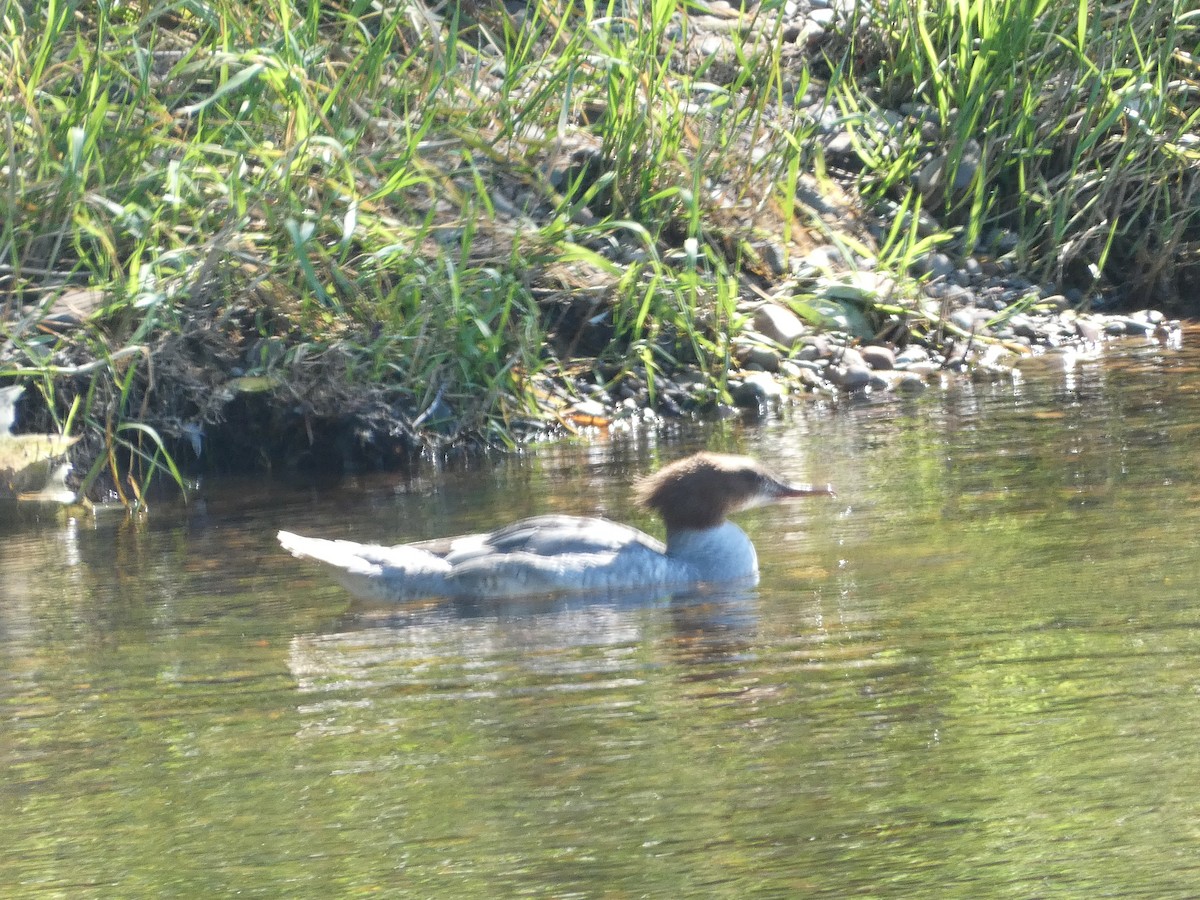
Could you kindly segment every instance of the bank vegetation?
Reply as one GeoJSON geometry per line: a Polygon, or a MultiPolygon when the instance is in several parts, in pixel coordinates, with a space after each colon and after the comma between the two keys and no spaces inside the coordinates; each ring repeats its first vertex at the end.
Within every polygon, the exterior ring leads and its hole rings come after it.
{"type": "Polygon", "coordinates": [[[34,5],[0,0],[0,382],[27,388],[16,429],[79,436],[71,451],[81,492],[134,502],[148,478],[187,466],[388,464],[433,446],[516,442],[537,431],[604,424],[583,401],[634,385],[638,404],[658,409],[665,385],[687,381],[687,414],[721,407],[737,363],[734,346],[758,302],[779,302],[816,328],[841,329],[857,340],[934,340],[945,326],[920,298],[931,254],[1021,273],[1083,308],[1100,303],[1173,305],[1185,313],[1197,294],[1200,227],[1200,13],[1182,0],[1054,3],[1047,0],[866,0],[828,5],[544,0],[503,4],[298,0],[52,0],[34,5]],[[888,277],[865,289],[851,276],[863,268],[888,277]]]}

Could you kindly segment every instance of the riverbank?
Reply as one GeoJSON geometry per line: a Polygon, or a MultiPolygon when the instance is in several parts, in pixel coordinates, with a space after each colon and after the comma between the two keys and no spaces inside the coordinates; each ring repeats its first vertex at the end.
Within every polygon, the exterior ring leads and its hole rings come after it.
{"type": "Polygon", "coordinates": [[[787,3],[772,8],[647,3],[628,13],[571,4],[375,8],[368,3],[249,4],[220,0],[200,12],[5,8],[4,44],[15,74],[3,93],[12,112],[0,305],[0,383],[26,385],[17,431],[74,435],[72,488],[130,502],[168,459],[187,467],[300,466],[341,469],[395,464],[421,452],[480,443],[510,445],[540,434],[735,411],[763,415],[790,398],[865,390],[920,391],[948,373],[1011,369],[1045,353],[1094,352],[1113,334],[1137,334],[1172,346],[1179,330],[1150,304],[1178,313],[1196,285],[1197,118],[1195,20],[1177,1],[1140,5],[1138,21],[1112,27],[1125,12],[998,3],[927,15],[904,4],[787,3]]]}

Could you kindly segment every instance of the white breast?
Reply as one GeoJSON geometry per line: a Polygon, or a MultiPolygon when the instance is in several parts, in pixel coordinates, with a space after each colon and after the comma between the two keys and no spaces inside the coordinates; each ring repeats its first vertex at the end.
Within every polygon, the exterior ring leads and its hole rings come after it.
{"type": "Polygon", "coordinates": [[[749,537],[734,523],[726,521],[718,527],[706,529],[689,529],[673,531],[668,537],[667,552],[670,557],[694,569],[698,582],[725,582],[751,580],[757,581],[758,571],[756,551],[749,537]]]}

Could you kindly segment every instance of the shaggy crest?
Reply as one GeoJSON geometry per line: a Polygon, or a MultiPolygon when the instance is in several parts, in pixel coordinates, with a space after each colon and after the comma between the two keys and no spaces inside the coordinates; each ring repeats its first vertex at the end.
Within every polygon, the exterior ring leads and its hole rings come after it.
{"type": "Polygon", "coordinates": [[[789,486],[767,474],[757,462],[749,457],[702,452],[678,461],[641,480],[637,488],[637,501],[645,508],[656,511],[662,518],[668,529],[699,529],[719,525],[729,514],[779,496],[789,495],[789,486]]]}

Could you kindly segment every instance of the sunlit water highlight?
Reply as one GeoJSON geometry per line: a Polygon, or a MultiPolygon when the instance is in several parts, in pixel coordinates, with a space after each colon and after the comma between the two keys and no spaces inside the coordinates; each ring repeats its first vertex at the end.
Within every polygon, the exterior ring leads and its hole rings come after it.
{"type": "Polygon", "coordinates": [[[1200,882],[1200,605],[1194,583],[1200,531],[1200,357],[1129,346],[1118,358],[992,382],[955,382],[945,393],[808,410],[768,426],[536,450],[454,471],[375,477],[317,489],[261,480],[211,482],[187,510],[158,509],[145,525],[0,512],[0,759],[7,775],[0,790],[0,896],[329,896],[379,892],[389,896],[1193,897],[1200,882]],[[698,447],[755,453],[792,478],[836,483],[840,497],[759,510],[740,518],[758,545],[765,579],[755,592],[613,601],[361,606],[276,547],[275,529],[396,542],[472,530],[536,512],[598,513],[651,526],[629,503],[629,478],[698,447]]]}

